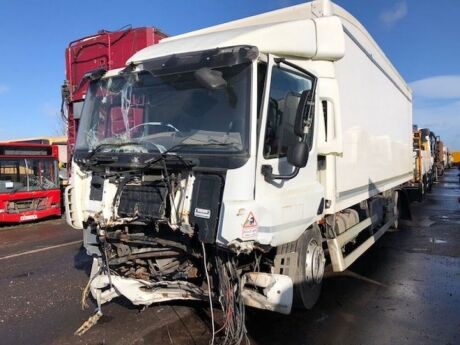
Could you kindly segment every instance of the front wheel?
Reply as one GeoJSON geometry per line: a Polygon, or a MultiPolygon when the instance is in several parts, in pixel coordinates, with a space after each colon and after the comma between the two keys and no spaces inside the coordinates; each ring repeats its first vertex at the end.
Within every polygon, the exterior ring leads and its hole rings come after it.
{"type": "Polygon", "coordinates": [[[304,309],[311,309],[317,301],[320,295],[325,265],[325,258],[322,243],[322,237],[318,227],[314,226],[304,232],[300,238],[296,242],[296,251],[298,255],[297,270],[294,285],[294,305],[299,308],[304,309]]]}

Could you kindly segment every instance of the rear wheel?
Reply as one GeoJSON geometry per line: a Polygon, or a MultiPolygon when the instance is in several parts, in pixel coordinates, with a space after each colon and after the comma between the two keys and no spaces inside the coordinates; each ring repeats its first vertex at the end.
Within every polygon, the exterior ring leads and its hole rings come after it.
{"type": "Polygon", "coordinates": [[[306,231],[302,235],[296,242],[296,251],[298,255],[297,269],[294,284],[294,289],[295,297],[294,303],[297,308],[306,309],[311,309],[319,298],[320,294],[325,265],[325,258],[322,243],[322,237],[318,226],[314,226],[306,231]]]}
{"type": "Polygon", "coordinates": [[[397,191],[396,190],[393,194],[393,215],[395,216],[395,220],[391,228],[395,229],[399,229],[400,209],[400,203],[399,192],[397,191]]]}

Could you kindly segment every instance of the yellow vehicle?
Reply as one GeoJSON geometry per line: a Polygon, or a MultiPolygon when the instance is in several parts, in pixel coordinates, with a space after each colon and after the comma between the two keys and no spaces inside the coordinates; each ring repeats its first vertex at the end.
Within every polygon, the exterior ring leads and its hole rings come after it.
{"type": "Polygon", "coordinates": [[[460,165],[460,151],[453,151],[449,154],[451,154],[452,158],[451,162],[452,166],[456,166],[460,165]]]}

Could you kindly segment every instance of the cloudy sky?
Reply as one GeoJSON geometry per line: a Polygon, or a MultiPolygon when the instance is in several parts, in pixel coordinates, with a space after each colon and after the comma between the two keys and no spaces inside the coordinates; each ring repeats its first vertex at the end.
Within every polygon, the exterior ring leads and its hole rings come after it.
{"type": "MultiPolygon", "coordinates": [[[[137,0],[134,6],[122,0],[103,1],[99,0],[64,1],[58,0],[24,1],[0,0],[0,47],[0,139],[56,134],[59,130],[60,86],[64,78],[64,49],[70,41],[96,32],[101,29],[115,30],[128,24],[135,26],[156,26],[171,35],[303,2],[284,0],[197,0],[193,1],[177,0],[161,1],[137,0]]],[[[460,150],[460,46],[459,42],[460,28],[460,0],[336,0],[336,2],[357,17],[370,32],[414,91],[414,122],[421,127],[429,127],[446,141],[449,147],[460,150]]]]}

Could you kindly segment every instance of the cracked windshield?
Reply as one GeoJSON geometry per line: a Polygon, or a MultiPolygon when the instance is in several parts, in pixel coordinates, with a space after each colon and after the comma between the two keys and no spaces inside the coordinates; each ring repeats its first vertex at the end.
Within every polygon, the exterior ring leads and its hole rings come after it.
{"type": "Polygon", "coordinates": [[[242,64],[233,66],[157,76],[147,71],[104,79],[91,83],[84,109],[76,149],[82,151],[159,153],[180,145],[182,149],[194,151],[239,152],[247,149],[248,141],[250,82],[250,64],[242,64]],[[217,79],[221,84],[211,83],[217,79]]]}

